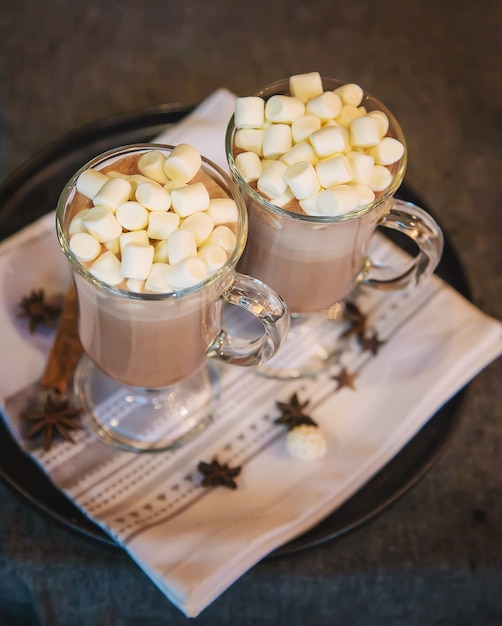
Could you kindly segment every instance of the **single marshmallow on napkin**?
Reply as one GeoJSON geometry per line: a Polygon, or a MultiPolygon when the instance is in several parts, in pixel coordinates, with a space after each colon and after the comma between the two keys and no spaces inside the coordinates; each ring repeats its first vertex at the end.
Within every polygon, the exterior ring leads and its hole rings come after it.
{"type": "MultiPolygon", "coordinates": [[[[14,311],[20,296],[34,286],[65,290],[69,274],[54,234],[54,217],[48,215],[0,245],[0,344],[7,347],[0,355],[0,392],[5,422],[51,478],[86,514],[112,535],[159,588],[186,616],[196,616],[245,572],[274,549],[311,528],[350,497],[384,466],[420,429],[443,404],[502,351],[501,323],[491,320],[435,276],[411,292],[362,291],[357,304],[370,315],[371,324],[386,343],[375,357],[350,342],[339,363],[306,380],[281,381],[260,377],[251,370],[218,365],[222,392],[215,423],[195,440],[178,450],[160,455],[137,454],[116,450],[85,431],[77,432],[75,445],[60,441],[48,453],[21,441],[19,412],[15,406],[5,410],[8,397],[40,375],[50,343],[22,332],[14,311]],[[308,412],[318,423],[327,440],[327,453],[323,458],[302,462],[286,453],[284,428],[273,423],[278,414],[276,401],[286,401],[296,392],[301,401],[309,401],[308,412]],[[202,488],[196,467],[201,460],[209,462],[215,455],[220,462],[242,466],[237,490],[202,488]],[[337,391],[334,379],[343,365],[357,374],[355,389],[344,388],[337,391]],[[10,354],[17,354],[14,370],[10,354]],[[17,281],[4,279],[16,273],[17,281]]],[[[224,136],[227,123],[233,111],[235,97],[226,90],[219,90],[181,123],[160,136],[157,141],[169,143],[189,142],[224,167],[224,136]]],[[[378,238],[376,256],[384,261],[402,254],[384,240],[378,238]]],[[[99,409],[114,416],[112,399],[99,409]]],[[[333,323],[333,337],[338,337],[343,329],[333,323]]],[[[300,343],[292,349],[302,351],[300,343]]]]}

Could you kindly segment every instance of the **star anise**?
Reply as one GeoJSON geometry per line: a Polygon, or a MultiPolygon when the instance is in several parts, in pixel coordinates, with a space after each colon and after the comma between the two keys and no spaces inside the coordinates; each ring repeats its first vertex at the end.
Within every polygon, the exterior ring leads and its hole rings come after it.
{"type": "Polygon", "coordinates": [[[366,331],[367,317],[358,307],[355,303],[348,301],[344,303],[343,317],[345,321],[349,322],[348,328],[342,333],[341,337],[346,338],[355,335],[364,335],[365,331],[366,331]]]}
{"type": "Polygon", "coordinates": [[[355,385],[354,387],[355,379],[358,374],[349,372],[344,366],[339,374],[331,378],[337,382],[337,386],[335,391],[337,391],[344,387],[349,387],[355,391],[355,385]]]}
{"type": "Polygon", "coordinates": [[[29,331],[33,334],[39,325],[44,325],[50,327],[54,327],[57,319],[61,311],[61,307],[54,304],[49,303],[45,301],[44,289],[39,289],[30,291],[29,296],[25,296],[20,300],[17,318],[29,318],[29,331]]]}
{"type": "Polygon", "coordinates": [[[289,402],[284,402],[276,401],[276,405],[281,412],[281,416],[274,420],[274,423],[281,425],[285,425],[289,430],[301,425],[306,425],[317,426],[317,423],[308,415],[303,410],[309,405],[309,400],[301,403],[296,392],[290,397],[289,402]]]}
{"type": "Polygon", "coordinates": [[[56,391],[48,392],[42,409],[28,411],[22,416],[35,423],[28,430],[25,435],[25,439],[29,439],[44,431],[44,450],[49,450],[57,434],[68,442],[75,443],[69,431],[82,429],[80,425],[76,420],[80,413],[79,409],[69,405],[69,402],[56,391]]]}
{"type": "Polygon", "coordinates": [[[377,355],[380,349],[386,342],[382,340],[380,340],[376,331],[374,331],[371,336],[358,335],[357,339],[363,351],[369,350],[375,357],[377,355]]]}
{"type": "Polygon", "coordinates": [[[211,463],[207,463],[203,461],[199,462],[197,469],[204,477],[201,483],[202,486],[207,487],[224,486],[231,489],[237,489],[237,484],[234,479],[234,478],[240,474],[241,469],[240,465],[234,468],[229,467],[227,463],[221,465],[215,457],[211,463]]]}

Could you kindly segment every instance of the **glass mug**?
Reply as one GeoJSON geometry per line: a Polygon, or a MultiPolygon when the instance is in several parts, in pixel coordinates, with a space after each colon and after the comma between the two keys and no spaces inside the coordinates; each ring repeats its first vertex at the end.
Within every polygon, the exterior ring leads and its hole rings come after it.
{"type": "MultiPolygon", "coordinates": [[[[441,256],[443,245],[443,236],[439,226],[429,214],[415,205],[395,199],[394,195],[403,180],[407,159],[406,143],[400,126],[388,109],[370,94],[365,93],[361,104],[369,111],[382,110],[389,118],[389,135],[401,141],[405,148],[402,158],[389,167],[393,176],[391,184],[371,203],[339,216],[313,216],[285,211],[266,199],[244,180],[235,163],[233,150],[234,116],[230,120],[226,134],[226,154],[229,167],[244,196],[249,216],[249,233],[246,248],[238,266],[239,271],[252,275],[270,285],[286,302],[292,317],[291,329],[285,347],[301,341],[301,349],[294,350],[294,357],[284,358],[285,350],[259,369],[264,374],[286,379],[311,374],[323,368],[337,352],[337,341],[332,343],[326,326],[341,316],[343,309],[341,304],[359,283],[378,289],[400,289],[414,286],[433,272],[441,256]],[[378,226],[397,230],[411,238],[417,246],[418,254],[405,269],[384,266],[368,257],[371,240],[378,226]]],[[[289,95],[289,79],[284,79],[267,86],[255,94],[265,99],[277,94],[289,95]]],[[[322,77],[324,90],[332,90],[342,85],[340,80],[322,77]]]]}
{"type": "Polygon", "coordinates": [[[70,180],[60,195],[56,213],[56,227],[61,248],[70,264],[78,302],[78,331],[85,353],[77,368],[74,379],[75,392],[85,409],[92,417],[91,424],[106,441],[134,451],[164,450],[181,445],[208,425],[211,421],[218,395],[218,378],[214,367],[209,367],[208,358],[243,366],[253,366],[264,362],[275,354],[288,332],[289,316],[284,301],[262,282],[236,272],[236,265],[245,245],[248,225],[245,205],[237,187],[228,175],[207,159],[202,159],[202,170],[235,201],[238,209],[238,220],[235,228],[236,246],[223,267],[196,286],[169,293],[134,292],[112,286],[97,279],[78,260],[69,247],[68,226],[73,215],[72,202],[75,195],[77,178],[86,168],[103,169],[126,157],[137,158],[149,150],[159,150],[167,156],[174,147],[154,144],[136,144],[105,152],[82,167],[70,180]],[[221,315],[224,303],[231,303],[245,309],[260,321],[261,336],[251,339],[235,337],[222,328],[221,315]]]}

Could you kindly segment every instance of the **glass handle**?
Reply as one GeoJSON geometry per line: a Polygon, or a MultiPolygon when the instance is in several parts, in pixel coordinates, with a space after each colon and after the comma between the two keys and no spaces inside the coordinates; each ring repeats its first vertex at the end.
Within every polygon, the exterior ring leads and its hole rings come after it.
{"type": "Polygon", "coordinates": [[[290,318],[286,304],[277,294],[262,282],[246,275],[236,273],[233,282],[227,291],[221,296],[224,301],[245,310],[261,322],[262,330],[258,337],[247,338],[243,336],[235,336],[222,329],[207,351],[208,357],[213,357],[232,364],[243,366],[253,366],[263,363],[271,358],[277,351],[283,342],[289,330],[290,318]]]}
{"type": "Polygon", "coordinates": [[[409,262],[403,272],[391,266],[386,266],[369,259],[367,266],[358,277],[358,282],[380,290],[388,290],[401,289],[414,286],[433,273],[441,257],[443,246],[443,234],[438,224],[427,212],[411,203],[395,199],[392,208],[383,218],[378,225],[398,231],[404,234],[414,241],[418,248],[418,254],[409,262]]]}

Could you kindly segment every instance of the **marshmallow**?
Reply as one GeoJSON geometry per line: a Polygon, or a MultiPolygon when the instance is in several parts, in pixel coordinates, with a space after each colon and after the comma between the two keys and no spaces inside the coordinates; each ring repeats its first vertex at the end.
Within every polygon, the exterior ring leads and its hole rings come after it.
{"type": "Polygon", "coordinates": [[[306,161],[314,165],[318,160],[311,145],[305,141],[301,141],[295,144],[291,149],[281,156],[280,160],[289,166],[301,161],[306,161]]]}
{"type": "Polygon", "coordinates": [[[141,174],[128,175],[127,179],[131,186],[131,191],[129,199],[134,201],[136,198],[136,190],[139,184],[144,183],[142,182],[147,182],[151,183],[153,180],[141,174]]]}
{"type": "Polygon", "coordinates": [[[259,156],[253,152],[244,152],[236,155],[235,160],[236,166],[243,179],[247,182],[250,182],[258,179],[263,170],[263,166],[259,156]]]}
{"type": "Polygon", "coordinates": [[[205,247],[212,244],[217,245],[223,248],[227,254],[231,254],[234,250],[236,245],[236,237],[232,230],[226,226],[220,225],[214,229],[205,243],[204,246],[205,247]]]}
{"type": "Polygon", "coordinates": [[[124,248],[121,261],[120,272],[124,278],[130,278],[138,280],[145,280],[149,275],[153,261],[154,249],[153,245],[135,242],[129,242],[124,248]]]}
{"type": "Polygon", "coordinates": [[[305,161],[296,163],[287,168],[284,177],[291,190],[297,199],[303,199],[313,195],[319,191],[321,186],[315,170],[311,163],[305,161]]]}
{"type": "Polygon", "coordinates": [[[77,190],[86,197],[92,200],[94,197],[100,190],[103,186],[110,178],[106,175],[96,170],[89,168],[81,173],[77,178],[76,185],[77,190]]]}
{"type": "Polygon", "coordinates": [[[375,192],[383,191],[389,186],[393,178],[391,173],[385,166],[381,165],[375,165],[372,172],[368,186],[375,192]]]}
{"type": "Polygon", "coordinates": [[[148,221],[148,212],[140,203],[132,201],[128,201],[118,205],[115,215],[116,219],[123,229],[131,231],[137,231],[146,228],[148,221]]]}
{"type": "Polygon", "coordinates": [[[150,239],[161,240],[166,239],[179,228],[180,218],[177,213],[164,211],[162,212],[158,211],[149,213],[147,234],[150,239]]]}
{"type": "Polygon", "coordinates": [[[353,181],[366,185],[369,183],[375,160],[372,156],[361,152],[349,151],[346,155],[353,174],[353,181]]]}
{"type": "Polygon", "coordinates": [[[110,178],[122,178],[126,180],[129,180],[129,175],[125,174],[125,173],[113,170],[108,170],[105,175],[109,177],[110,178]]]}
{"type": "Polygon", "coordinates": [[[178,189],[178,188],[186,186],[187,184],[180,181],[170,180],[169,180],[163,186],[166,191],[170,192],[174,189],[178,189]]]}
{"type": "Polygon", "coordinates": [[[135,194],[137,201],[143,205],[147,209],[151,211],[167,211],[171,205],[171,195],[165,188],[156,183],[150,181],[148,182],[141,182],[137,187],[135,194]]]}
{"type": "Polygon", "coordinates": [[[120,237],[103,244],[106,249],[110,251],[117,256],[120,252],[120,237]]]}
{"type": "MultiPolygon", "coordinates": [[[[105,243],[113,240],[120,236],[122,229],[115,216],[111,210],[105,206],[97,206],[90,209],[83,219],[83,224],[86,230],[92,235],[101,243],[105,243]]],[[[126,182],[120,179],[110,179],[110,182],[126,182]]]]}
{"type": "Polygon", "coordinates": [[[266,119],[275,123],[291,123],[305,113],[305,104],[300,100],[294,97],[281,95],[274,95],[265,103],[265,117],[266,119]]]}
{"type": "Polygon", "coordinates": [[[206,241],[214,227],[214,220],[205,212],[198,212],[187,217],[180,226],[180,230],[188,230],[193,233],[197,246],[199,246],[206,241]]]}
{"type": "Polygon", "coordinates": [[[362,88],[358,85],[354,83],[347,83],[339,87],[334,90],[334,93],[340,97],[344,105],[351,105],[357,107],[361,104],[363,97],[364,93],[362,88]]]}
{"type": "Polygon", "coordinates": [[[215,226],[221,224],[237,222],[239,214],[236,202],[230,198],[215,198],[210,200],[209,206],[206,213],[211,217],[215,226]]]}
{"type": "Polygon", "coordinates": [[[172,233],[167,240],[167,244],[168,260],[170,265],[175,265],[190,257],[195,257],[197,254],[197,248],[195,236],[191,231],[186,229],[184,230],[179,229],[172,233]]]}
{"type": "Polygon", "coordinates": [[[353,173],[349,161],[345,155],[342,154],[337,156],[324,160],[318,162],[315,167],[315,171],[321,184],[324,188],[328,188],[334,185],[350,182],[353,178],[353,173]]]}
{"type": "Polygon", "coordinates": [[[369,147],[376,146],[380,141],[380,123],[378,119],[366,115],[365,116],[353,119],[350,124],[351,142],[354,147],[369,147]]]}
{"type": "Polygon", "coordinates": [[[336,185],[325,190],[320,193],[317,199],[316,206],[319,215],[336,216],[347,213],[357,208],[359,204],[359,197],[357,192],[352,185],[336,185]]]}
{"type": "Polygon", "coordinates": [[[138,243],[149,244],[149,238],[146,230],[139,230],[137,231],[133,231],[122,233],[119,237],[120,252],[121,256],[123,255],[125,246],[128,244],[133,242],[138,243]]]}
{"type": "Polygon", "coordinates": [[[404,145],[397,139],[390,137],[383,137],[378,145],[372,148],[368,151],[374,158],[377,165],[390,165],[400,160],[404,153],[404,145]]]}
{"type": "Polygon", "coordinates": [[[69,242],[69,246],[71,250],[80,261],[87,262],[94,260],[101,252],[101,244],[91,235],[84,232],[78,232],[70,237],[69,242]]]}
{"type": "Polygon", "coordinates": [[[263,126],[264,122],[264,112],[265,104],[262,98],[255,96],[238,97],[235,104],[235,110],[234,121],[236,128],[259,128],[263,126]]]}
{"type": "Polygon", "coordinates": [[[170,266],[165,263],[156,263],[154,262],[151,267],[149,274],[144,285],[145,289],[149,291],[164,293],[173,291],[172,287],[168,283],[166,279],[167,271],[170,266]]]}
{"type": "Polygon", "coordinates": [[[353,186],[358,194],[359,200],[359,207],[365,206],[371,203],[375,200],[375,194],[371,188],[366,185],[358,183],[355,183],[353,186]]]}
{"type": "Polygon", "coordinates": [[[272,161],[263,171],[257,181],[257,187],[260,192],[271,198],[281,195],[287,189],[287,183],[284,177],[288,167],[286,164],[281,161],[272,161]]]}
{"type": "Polygon", "coordinates": [[[93,198],[93,202],[95,206],[104,206],[108,207],[114,211],[118,206],[129,199],[131,191],[131,185],[127,180],[120,178],[112,178],[107,181],[93,198]]]}
{"type": "Polygon", "coordinates": [[[295,143],[298,143],[305,140],[314,132],[321,128],[321,119],[316,115],[307,114],[296,119],[291,126],[292,138],[295,143]]]}
{"type": "Polygon", "coordinates": [[[342,107],[342,101],[338,94],[330,91],[326,91],[307,102],[306,109],[306,113],[318,116],[323,121],[335,118],[340,114],[342,107]]]}
{"type": "Polygon", "coordinates": [[[205,280],[208,275],[208,270],[205,263],[200,258],[192,257],[184,260],[175,265],[168,268],[166,272],[166,281],[175,289],[183,289],[192,287],[205,280]]]}
{"type": "Polygon", "coordinates": [[[235,133],[234,138],[234,143],[236,147],[246,152],[249,151],[253,152],[260,156],[262,155],[263,141],[263,129],[251,129],[246,128],[242,129],[238,129],[235,133]]]}
{"type": "Polygon", "coordinates": [[[155,245],[154,250],[154,256],[153,261],[156,262],[169,263],[168,244],[168,240],[166,239],[160,241],[155,245]]]}
{"type": "Polygon", "coordinates": [[[323,93],[323,89],[322,80],[319,72],[311,72],[291,76],[289,79],[289,88],[292,95],[293,96],[299,99],[303,102],[305,102],[323,93]]]}
{"type": "Polygon", "coordinates": [[[89,272],[99,280],[110,285],[117,285],[123,281],[123,277],[120,272],[120,262],[116,256],[110,251],[107,251],[100,255],[90,268],[89,272]]]}
{"type": "Polygon", "coordinates": [[[131,279],[127,279],[126,282],[127,289],[130,291],[139,293],[143,292],[144,288],[145,281],[143,280],[131,279]]]}
{"type": "Polygon", "coordinates": [[[283,207],[295,198],[294,194],[293,193],[289,187],[282,193],[282,194],[273,198],[273,204],[281,208],[283,207]]]}
{"type": "Polygon", "coordinates": [[[186,217],[191,214],[200,211],[205,211],[209,206],[210,199],[209,194],[204,184],[200,182],[199,183],[195,183],[173,190],[171,194],[172,207],[180,217],[186,217]]]}
{"type": "Polygon", "coordinates": [[[379,110],[369,111],[368,116],[373,117],[379,120],[381,126],[380,131],[381,137],[384,137],[387,133],[389,126],[389,120],[386,114],[382,111],[379,110]]]}
{"type": "Polygon", "coordinates": [[[345,127],[349,127],[353,119],[365,116],[365,111],[358,107],[351,105],[343,105],[341,112],[337,118],[337,122],[341,125],[345,127]]]}
{"type": "Polygon", "coordinates": [[[197,174],[202,164],[202,159],[200,154],[192,145],[185,143],[181,143],[175,147],[165,160],[164,165],[164,172],[168,178],[177,181],[187,183],[197,174]]]}
{"type": "Polygon", "coordinates": [[[285,443],[286,448],[292,457],[302,460],[313,460],[322,458],[326,454],[327,446],[326,438],[317,426],[302,424],[288,431],[285,443]]]}
{"type": "Polygon", "coordinates": [[[164,163],[166,158],[162,152],[155,150],[150,150],[141,156],[138,162],[138,168],[141,174],[161,184],[165,184],[167,181],[167,177],[164,171],[164,163]]]}
{"type": "Polygon", "coordinates": [[[198,256],[206,265],[209,275],[211,275],[218,271],[220,268],[224,266],[227,260],[227,254],[223,248],[215,244],[211,244],[204,247],[199,251],[198,256]]]}
{"type": "Polygon", "coordinates": [[[319,215],[319,212],[317,206],[317,200],[319,196],[322,191],[307,198],[300,200],[299,203],[301,207],[306,214],[314,216],[319,215]]]}
{"type": "Polygon", "coordinates": [[[89,209],[84,209],[75,214],[70,223],[68,228],[68,232],[69,236],[81,232],[86,232],[85,227],[83,223],[84,216],[88,213],[89,209]]]}
{"type": "Polygon", "coordinates": [[[337,126],[326,126],[312,134],[309,138],[310,142],[313,147],[316,154],[320,157],[324,157],[331,156],[344,151],[346,147],[346,135],[344,134],[342,129],[337,126]]]}
{"type": "Polygon", "coordinates": [[[265,128],[263,138],[263,157],[270,159],[277,159],[290,149],[292,146],[292,141],[291,126],[284,124],[272,124],[265,128]]]}

